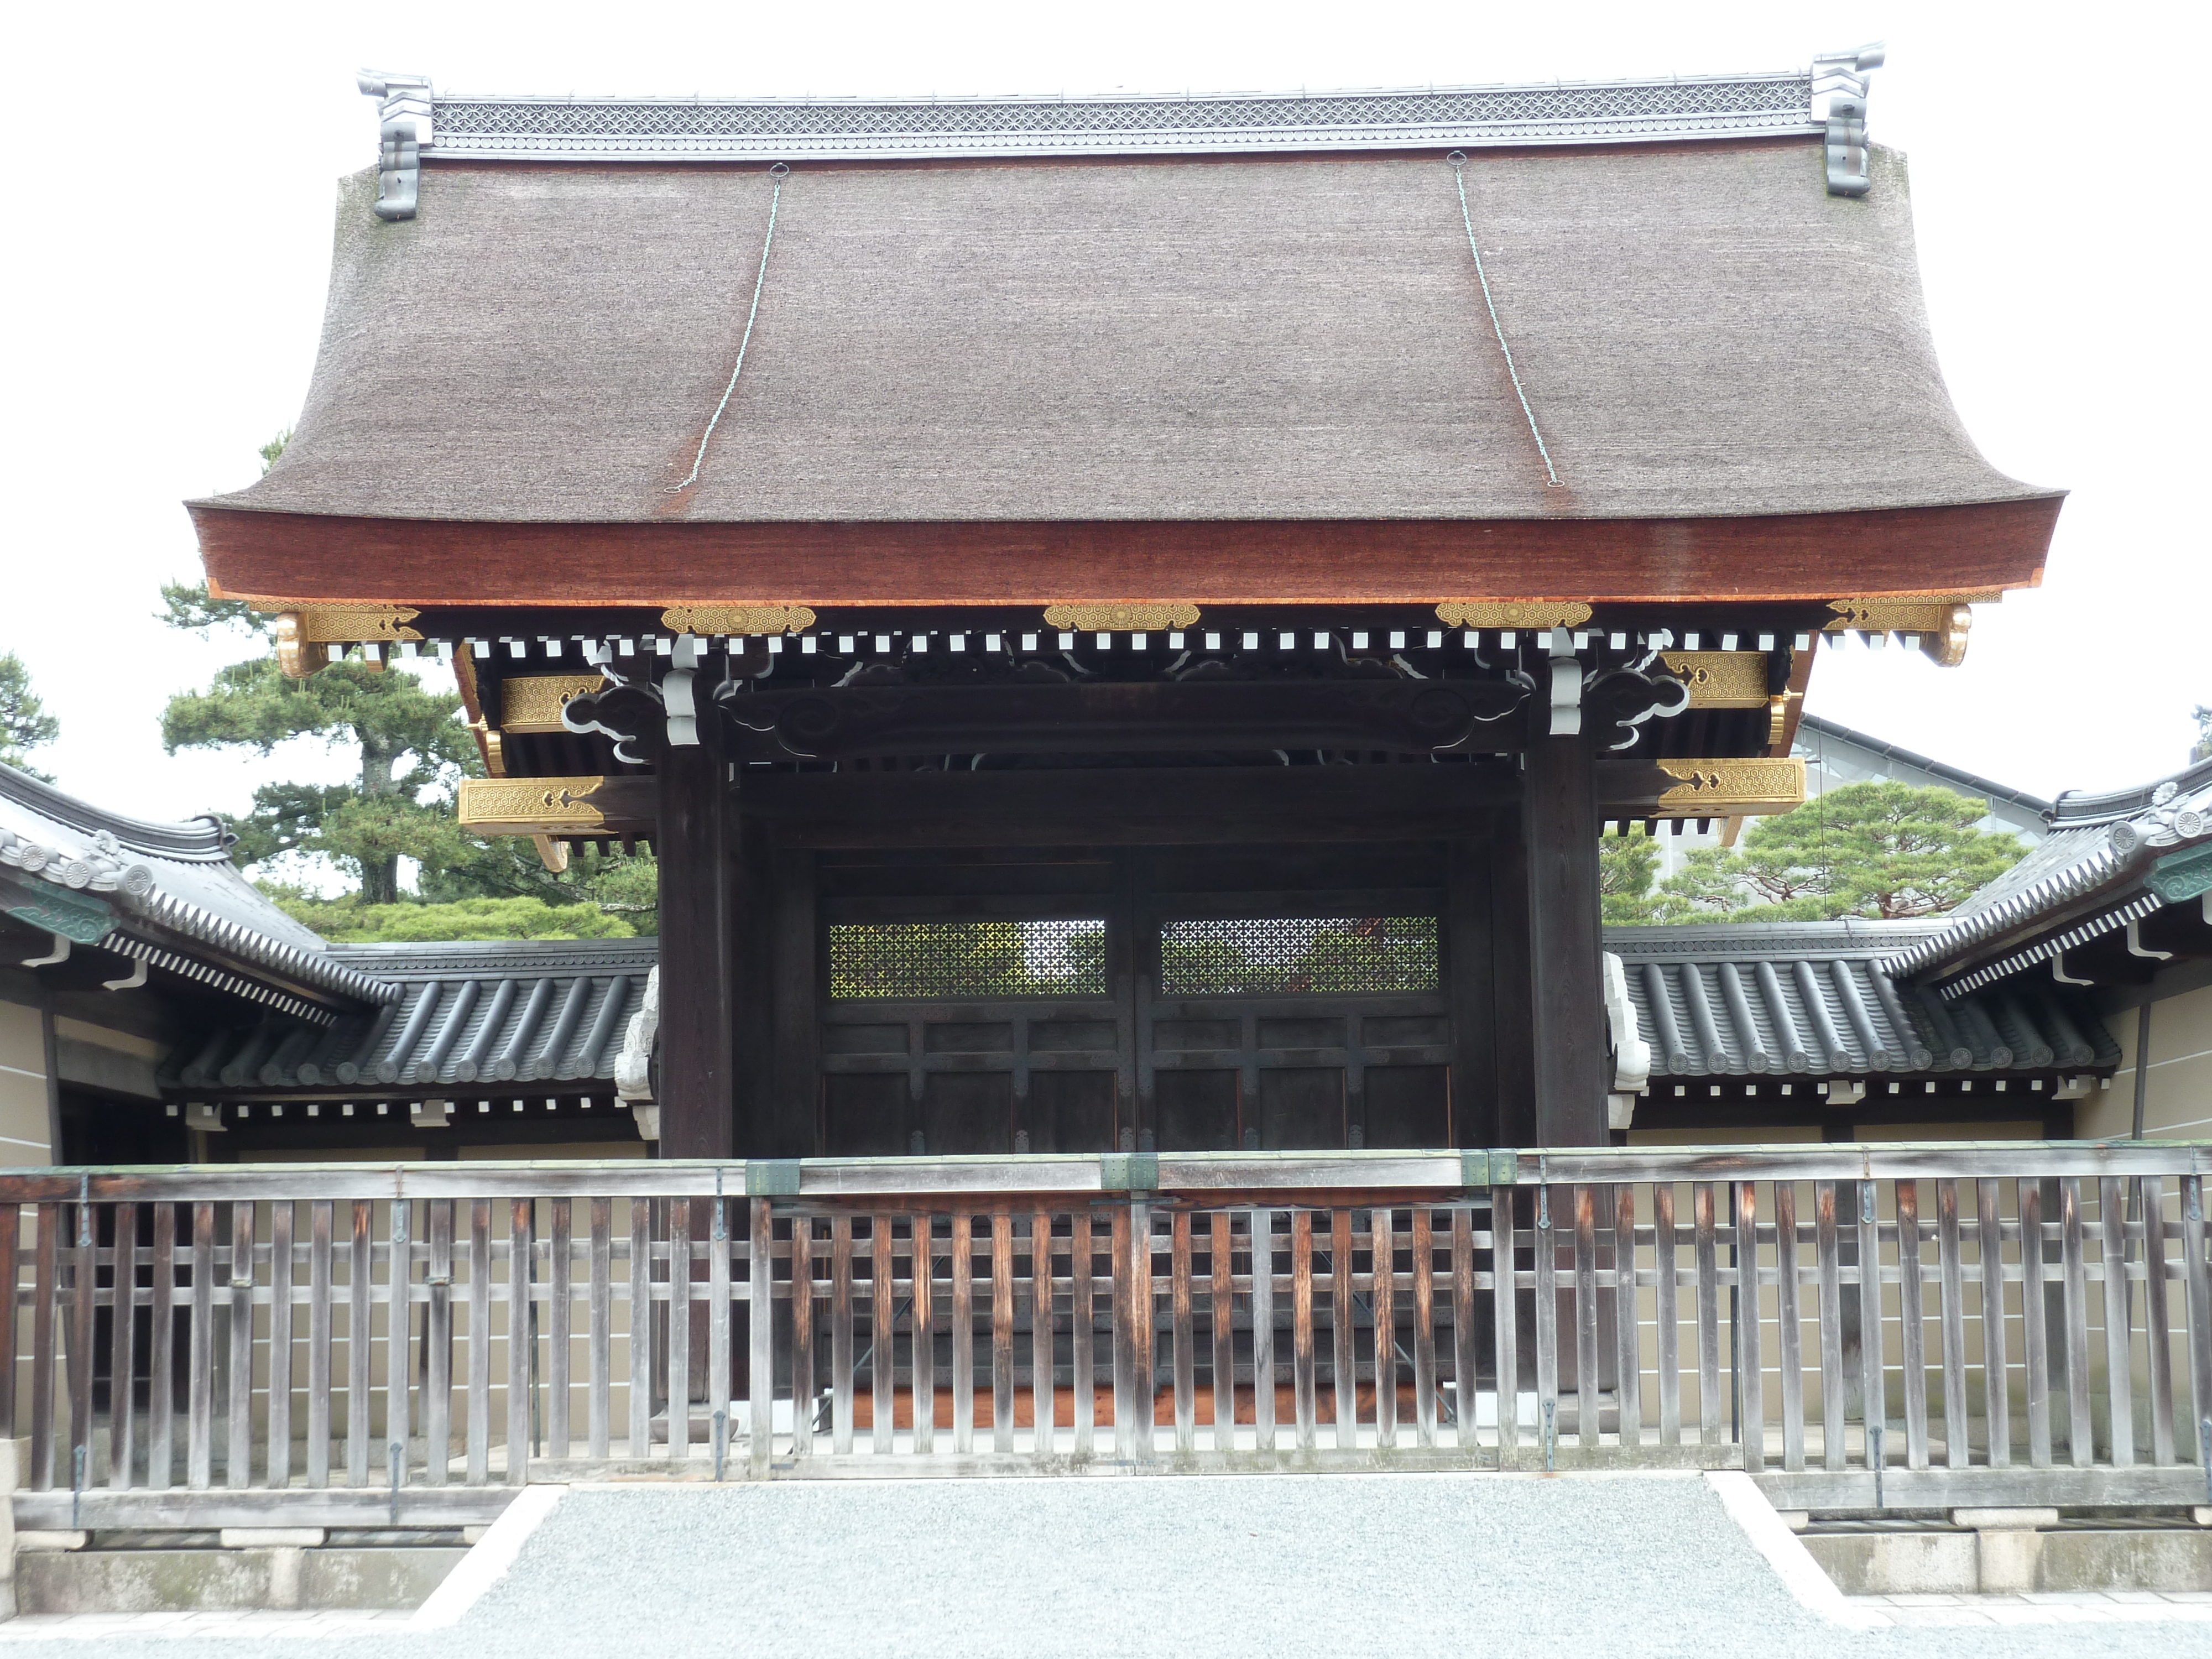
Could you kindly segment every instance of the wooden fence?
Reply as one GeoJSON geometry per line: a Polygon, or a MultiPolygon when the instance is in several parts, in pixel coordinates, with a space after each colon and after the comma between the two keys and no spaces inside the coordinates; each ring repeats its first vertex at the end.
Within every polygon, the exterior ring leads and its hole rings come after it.
{"type": "Polygon", "coordinates": [[[626,1472],[700,1478],[1192,1468],[1741,1467],[1784,1508],[2212,1502],[2212,1283],[2204,1220],[2207,1145],[1993,1143],[1990,1145],[1387,1153],[51,1170],[0,1176],[0,1280],[15,1285],[14,1364],[0,1369],[0,1413],[28,1443],[19,1525],[454,1524],[493,1515],[521,1482],[626,1472]]]}

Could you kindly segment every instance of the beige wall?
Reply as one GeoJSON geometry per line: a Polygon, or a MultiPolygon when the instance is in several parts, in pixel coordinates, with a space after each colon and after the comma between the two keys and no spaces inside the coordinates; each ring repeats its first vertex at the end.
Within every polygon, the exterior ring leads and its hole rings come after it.
{"type": "Polygon", "coordinates": [[[0,1168],[46,1164],[51,1162],[49,1103],[42,1017],[40,1009],[13,1002],[0,1001],[0,1168]]]}
{"type": "MultiPolygon", "coordinates": [[[[2153,1004],[2144,1131],[2149,1138],[2212,1139],[2212,986],[2170,997],[2153,1004]]],[[[2136,1072],[2137,1009],[2128,1008],[2108,1014],[2105,1023],[2123,1048],[2124,1060],[2109,1091],[2100,1091],[2081,1103],[2076,1123],[2084,1137],[2123,1137],[2130,1133],[2136,1072]]]]}

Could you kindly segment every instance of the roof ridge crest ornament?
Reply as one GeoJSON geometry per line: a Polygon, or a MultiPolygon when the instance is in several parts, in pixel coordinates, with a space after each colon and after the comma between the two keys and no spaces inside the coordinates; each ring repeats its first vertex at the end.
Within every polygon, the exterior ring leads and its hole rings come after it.
{"type": "Polygon", "coordinates": [[[1815,55],[1812,67],[1812,105],[1815,118],[1826,117],[1826,191],[1832,196],[1855,198],[1865,196],[1871,187],[1867,133],[1868,73],[1887,62],[1885,44],[1876,41],[1851,50],[1815,55]],[[1820,104],[1824,96],[1827,100],[1824,113],[1820,104]]]}
{"type": "Polygon", "coordinates": [[[377,217],[392,222],[415,218],[418,198],[420,149],[432,143],[434,94],[428,76],[382,73],[363,70],[356,77],[360,93],[380,100],[379,195],[374,209],[377,217]]]}

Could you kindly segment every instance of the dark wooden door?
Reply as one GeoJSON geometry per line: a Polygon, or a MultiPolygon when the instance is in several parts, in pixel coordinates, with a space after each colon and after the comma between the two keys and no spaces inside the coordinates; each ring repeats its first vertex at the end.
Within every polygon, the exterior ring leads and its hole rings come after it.
{"type": "Polygon", "coordinates": [[[1441,857],[1418,848],[1129,850],[1085,858],[995,854],[938,865],[858,863],[824,869],[819,898],[819,1151],[834,1155],[1313,1149],[1454,1146],[1453,1030],[1441,857]]]}

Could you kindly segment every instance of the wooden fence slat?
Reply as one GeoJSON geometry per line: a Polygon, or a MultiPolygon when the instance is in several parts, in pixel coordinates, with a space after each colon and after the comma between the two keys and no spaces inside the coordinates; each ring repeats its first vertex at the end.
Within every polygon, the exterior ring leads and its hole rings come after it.
{"type": "Polygon", "coordinates": [[[2206,1215],[2206,1176],[2190,1174],[2181,1177],[2183,1258],[2190,1360],[2191,1419],[2196,1460],[2201,1464],[2212,1462],[2212,1261],[2208,1261],[2206,1215]]]}
{"type": "Polygon", "coordinates": [[[1947,1467],[1960,1468],[1972,1464],[1972,1437],[1966,1399],[1962,1235],[1957,1181],[1942,1178],[1937,1183],[1938,1216],[1938,1258],[1941,1305],[1939,1310],[1943,1378],[1943,1421],[1947,1467]]]}
{"type": "Polygon", "coordinates": [[[1907,1467],[1917,1471],[1929,1468],[1929,1447],[1927,1403],[1923,1266],[1917,1181],[1899,1181],[1893,1185],[1899,1290],[1899,1344],[1902,1401],[1907,1436],[1907,1467]]]}
{"type": "Polygon", "coordinates": [[[254,1249],[257,1206],[252,1200],[234,1200],[231,1206],[232,1234],[228,1296],[228,1337],[225,1476],[228,1486],[234,1490],[250,1487],[252,1476],[254,1249]]]}
{"type": "MultiPolygon", "coordinates": [[[[0,1293],[4,1293],[4,1322],[6,1364],[0,1365],[0,1434],[17,1437],[21,1428],[17,1421],[17,1358],[21,1351],[20,1274],[21,1202],[12,1200],[0,1200],[0,1293]]],[[[157,1261],[161,1251],[159,1238],[170,1207],[156,1202],[152,1210],[157,1261]]]]}
{"type": "Polygon", "coordinates": [[[1291,1276],[1294,1401],[1296,1421],[1295,1445],[1300,1452],[1316,1449],[1316,1359],[1314,1320],[1312,1211],[1301,1208],[1291,1211],[1291,1276]]]}
{"type": "MultiPolygon", "coordinates": [[[[331,1433],[333,1251],[333,1201],[317,1199],[310,1202],[309,1285],[306,1468],[307,1486],[318,1491],[329,1486],[331,1433]]],[[[164,1267],[159,1241],[169,1206],[158,1206],[155,1218],[155,1349],[161,1353],[151,1386],[161,1389],[166,1409],[166,1345],[160,1339],[167,1321],[162,1285],[164,1267]]]]}
{"type": "Polygon", "coordinates": [[[1820,1364],[1824,1469],[1840,1472],[1846,1468],[1846,1390],[1841,1348],[1842,1309],[1838,1205],[1839,1182],[1822,1180],[1815,1183],[1815,1243],[1818,1299],[1817,1328],[1820,1364]]]}
{"type": "Polygon", "coordinates": [[[1375,1418],[1377,1447],[1394,1448],[1398,1444],[1396,1414],[1398,1365],[1395,1308],[1395,1211],[1390,1208],[1371,1208],[1370,1216],[1371,1338],[1375,1382],[1375,1418]]]}
{"type": "Polygon", "coordinates": [[[892,1217],[879,1212],[871,1218],[871,1274],[868,1285],[872,1414],[872,1452],[880,1455],[890,1455],[895,1446],[895,1405],[896,1302],[892,1217]]]}
{"type": "Polygon", "coordinates": [[[1236,1403],[1233,1295],[1233,1216],[1228,1210],[1216,1209],[1209,1217],[1209,1271],[1212,1404],[1212,1422],[1210,1445],[1216,1451],[1233,1450],[1236,1442],[1236,1403]]]}
{"type": "MultiPolygon", "coordinates": [[[[665,1202],[669,1244],[665,1393],[666,1438],[670,1460],[679,1464],[689,1462],[691,1445],[691,1370],[694,1262],[692,1249],[693,1200],[675,1198],[665,1202]]],[[[794,1393],[794,1430],[802,1413],[794,1393]]]]}
{"type": "MultiPolygon", "coordinates": [[[[589,1199],[590,1260],[587,1311],[589,1381],[586,1431],[588,1455],[594,1459],[608,1458],[611,1446],[612,1198],[596,1194],[589,1199]]],[[[725,1293],[721,1305],[726,1320],[728,1298],[725,1293]]],[[[727,1254],[726,1240],[723,1258],[726,1281],[727,1254]]],[[[726,1364],[721,1377],[729,1376],[726,1364]]]]}
{"type": "Polygon", "coordinates": [[[1882,1330],[1881,1262],[1877,1186],[1874,1180],[1856,1182],[1860,1280],[1863,1423],[1865,1430],[1868,1468],[1886,1467],[1888,1462],[1887,1402],[1882,1330]]]}
{"type": "Polygon", "coordinates": [[[1054,1279],[1054,1219],[1048,1212],[1039,1206],[1030,1218],[1032,1403],[1032,1450],[1040,1459],[1048,1459],[1056,1454],[1054,1279]]]}
{"type": "Polygon", "coordinates": [[[1518,1457],[1520,1355],[1517,1290],[1517,1234],[1515,1188],[1497,1185],[1491,1189],[1493,1285],[1493,1329],[1495,1373],[1495,1421],[1501,1467],[1513,1467],[1518,1457]]]}
{"type": "Polygon", "coordinates": [[[1739,1435],[1742,1469],[1753,1474],[1765,1472],[1765,1443],[1761,1304],[1759,1267],[1757,1184],[1747,1181],[1735,1183],[1735,1270],[1737,1288],[1736,1351],[1732,1361],[1740,1402],[1739,1435]]]}
{"type": "MultiPolygon", "coordinates": [[[[72,1206],[75,1237],[71,1274],[71,1315],[66,1365],[70,1415],[69,1439],[70,1463],[64,1475],[73,1490],[89,1486],[93,1474],[94,1349],[96,1308],[98,1227],[95,1207],[88,1202],[72,1206]]],[[[248,1342],[247,1398],[251,1398],[251,1299],[246,1314],[248,1342]]],[[[242,1438],[245,1455],[250,1457],[250,1435],[242,1438]]]]}
{"type": "Polygon", "coordinates": [[[2031,1467],[2047,1469],[2053,1462],[2047,1321],[2046,1267],[2040,1182],[2033,1178],[2023,1178],[2016,1184],[2021,1240],[2023,1357],[2025,1370],[2024,1409],[2027,1422],[2031,1467]]]}
{"type": "MultiPolygon", "coordinates": [[[[215,1253],[215,1204],[204,1200],[193,1206],[188,1390],[187,1485],[193,1490],[206,1490],[212,1483],[213,1399],[214,1345],[213,1340],[213,1290],[215,1253]]],[[[51,1486],[52,1443],[49,1439],[44,1484],[51,1486]]],[[[34,1443],[33,1462],[40,1462],[34,1443]]]]}
{"type": "Polygon", "coordinates": [[[453,1199],[432,1199],[425,1201],[429,1248],[424,1341],[425,1356],[422,1405],[426,1483],[433,1486],[446,1485],[451,1457],[450,1434],[453,1237],[453,1199]]]}
{"type": "MultiPolygon", "coordinates": [[[[653,1401],[652,1358],[653,1319],[653,1200],[635,1197],[629,1205],[628,1263],[629,1268],[629,1316],[627,1352],[629,1456],[641,1460],[650,1455],[650,1423],[653,1401]]],[[[766,1306],[766,1296],[757,1292],[756,1308],[766,1306]]]]}
{"type": "MultiPolygon", "coordinates": [[[[295,1204],[289,1198],[271,1200],[270,1301],[266,1411],[266,1474],[270,1487],[287,1488],[290,1482],[295,1259],[294,1246],[295,1204]]],[[[116,1376],[127,1380],[132,1375],[119,1326],[116,1376]]],[[[131,1236],[135,1249],[135,1222],[131,1236]]]]}
{"type": "Polygon", "coordinates": [[[2110,1455],[2113,1468],[2130,1467],[2135,1463],[2131,1352],[2131,1297],[2127,1270],[2129,1255],[2122,1178],[2108,1176],[2099,1180],[2100,1237],[2101,1321],[2105,1335],[2110,1455]]]}
{"type": "Polygon", "coordinates": [[[1617,1435],[1620,1445],[1632,1449],[1643,1443],[1639,1319],[1640,1301],[1637,1284],[1636,1206],[1634,1186],[1620,1182],[1612,1187],[1613,1209],[1611,1225],[1613,1239],[1617,1435]]]}
{"type": "Polygon", "coordinates": [[[1547,1184],[1535,1188],[1534,1294],[1535,1359],[1540,1443],[1547,1468],[1552,1465],[1557,1441],[1557,1419],[1559,1391],[1558,1292],[1557,1282],[1558,1249],[1554,1188],[1547,1184]]]}
{"type": "Polygon", "coordinates": [[[1274,1211],[1256,1207],[1247,1211],[1254,1384],[1255,1447],[1262,1453],[1274,1450],[1276,1437],[1275,1266],[1274,1211]]]}
{"type": "Polygon", "coordinates": [[[572,1445],[570,1396],[573,1279],[574,1199],[563,1196],[549,1200],[550,1229],[546,1321],[546,1406],[544,1416],[544,1455],[550,1458],[567,1459],[572,1445]]]}
{"type": "MultiPolygon", "coordinates": [[[[135,1381],[137,1367],[136,1293],[138,1205],[125,1201],[113,1206],[111,1261],[111,1342],[109,1430],[110,1486],[118,1490],[135,1486],[136,1443],[135,1381]]],[[[271,1485],[282,1485],[276,1472],[282,1466],[289,1475],[289,1205],[279,1203],[276,1210],[283,1221],[283,1301],[272,1303],[270,1421],[276,1424],[278,1398],[276,1377],[278,1347],[274,1334],[278,1310],[282,1309],[285,1329],[283,1400],[286,1434],[281,1440],[272,1432],[270,1439],[271,1485]]],[[[6,1352],[6,1369],[13,1370],[14,1350],[11,1343],[6,1352]]]]}
{"type": "Polygon", "coordinates": [[[1003,1208],[994,1211],[991,1218],[990,1284],[991,1321],[990,1339],[993,1405],[993,1448],[994,1452],[1011,1453],[1014,1449],[1014,1294],[1012,1215],[1003,1208]]]}
{"type": "MultiPolygon", "coordinates": [[[[369,1484],[369,1437],[371,1426],[374,1217],[370,1200],[354,1200],[349,1218],[347,1356],[347,1469],[349,1486],[362,1487],[369,1484]]],[[[197,1322],[198,1288],[194,1288],[195,1325],[197,1322]]]]}
{"type": "Polygon", "coordinates": [[[2068,1396],[2069,1459],[2075,1468],[2089,1468],[2094,1462],[2094,1443],[2087,1359],[2087,1301],[2084,1240],[2084,1219],[2081,1212],[2081,1180],[2067,1176],[2059,1182],[2064,1306],[2065,1370],[2068,1396]]]}
{"type": "Polygon", "coordinates": [[[2007,1468],[2010,1460],[2009,1400],[2007,1322],[2005,1314],[2002,1237],[1999,1213],[2000,1194],[1996,1181],[1985,1179],[1977,1181],[1977,1258],[1982,1277],[1978,1304],[1982,1341],[1984,1397],[1989,1468],[2007,1468]]]}
{"type": "Polygon", "coordinates": [[[2135,1178],[2136,1202],[2144,1226],[2146,1355],[2148,1380],[2153,1462],[2163,1467],[2175,1462],[2172,1379],[2166,1255],[2167,1227],[2163,1212],[2164,1176],[2147,1176],[2135,1178]]]}
{"type": "Polygon", "coordinates": [[[1110,1219],[1111,1282],[1110,1344],[1115,1455],[1126,1463],[1136,1456],[1134,1391],[1135,1327],[1131,1206],[1115,1206],[1110,1219]]]}
{"type": "MultiPolygon", "coordinates": [[[[974,1249],[972,1217],[963,1206],[953,1214],[951,1224],[951,1376],[952,1425],[955,1454],[966,1455],[974,1451],[975,1357],[974,1328],[975,1297],[973,1279],[974,1249]]],[[[794,1316],[794,1342],[798,1327],[794,1316]]]]}
{"type": "Polygon", "coordinates": [[[1194,1319],[1192,1300],[1192,1228],[1189,1211],[1179,1209],[1171,1217],[1170,1305],[1173,1349],[1172,1365],[1175,1449],[1179,1455],[1195,1451],[1194,1402],[1194,1319]]]}
{"type": "Polygon", "coordinates": [[[914,1451],[921,1455],[934,1450],[935,1408],[934,1216],[919,1212],[911,1218],[911,1360],[914,1451]]]}
{"type": "Polygon", "coordinates": [[[1433,1448],[1437,1443],[1437,1386],[1435,1336],[1433,1212],[1425,1202],[1415,1205],[1411,1218],[1413,1370],[1416,1443],[1421,1449],[1433,1448]]]}
{"type": "Polygon", "coordinates": [[[54,1483],[55,1386],[59,1254],[63,1206],[44,1202],[37,1206],[33,1283],[33,1347],[29,1485],[35,1491],[51,1490],[54,1483]]]}
{"type": "Polygon", "coordinates": [[[1653,1188],[1656,1375],[1659,1394],[1659,1445],[1675,1448],[1681,1443],[1680,1392],[1680,1370],[1678,1296],[1679,1280],[1674,1182],[1658,1182],[1653,1188]]]}
{"type": "Polygon", "coordinates": [[[466,1480],[472,1486],[489,1482],[491,1322],[491,1200],[478,1197],[469,1200],[468,1289],[468,1334],[465,1438],[466,1480]]]}
{"type": "Polygon", "coordinates": [[[149,1381],[148,1449],[149,1488],[158,1491],[172,1488],[175,1479],[173,1431],[176,1313],[176,1245],[185,1220],[184,1207],[170,1201],[155,1204],[151,1267],[153,1316],[149,1348],[149,1381]]]}
{"type": "Polygon", "coordinates": [[[1352,1257],[1352,1215],[1348,1206],[1338,1206],[1330,1210],[1330,1241],[1332,1370],[1335,1443],[1340,1450],[1357,1446],[1358,1417],[1352,1257]]]}
{"type": "Polygon", "coordinates": [[[1136,1456],[1147,1462],[1154,1452],[1157,1387],[1155,1342],[1155,1318],[1158,1302],[1154,1255],[1154,1212],[1149,1203],[1131,1203],[1130,1237],[1133,1257],[1131,1280],[1133,1316],[1132,1369],[1135,1387],[1133,1403],[1136,1408],[1132,1425],[1136,1456]]]}
{"type": "Polygon", "coordinates": [[[507,1345],[506,1433],[506,1479],[508,1485],[521,1486],[528,1483],[531,1455],[535,1335],[533,1328],[533,1261],[534,1204],[529,1198],[516,1198],[508,1205],[507,1345]]]}
{"type": "Polygon", "coordinates": [[[1776,1237],[1778,1358],[1784,1469],[1794,1473],[1805,1469],[1805,1424],[1796,1182],[1778,1178],[1772,1185],[1776,1237]]]}
{"type": "Polygon", "coordinates": [[[1577,1441],[1583,1449],[1595,1449],[1601,1443],[1601,1376],[1599,1369],[1600,1310],[1597,1287],[1595,1188],[1581,1183],[1571,1188],[1574,1212],[1574,1269],[1577,1401],[1577,1441]]]}
{"type": "MultiPolygon", "coordinates": [[[[773,1398],[775,1394],[773,1278],[773,1215],[769,1198],[755,1197],[749,1199],[748,1325],[749,1467],[754,1479],[766,1477],[773,1455],[773,1398]]],[[[641,1340],[639,1315],[633,1308],[632,1341],[634,1352],[641,1340]]],[[[916,1450],[927,1450],[917,1416],[916,1450]]],[[[916,1271],[918,1321],[923,1273],[916,1271]]],[[[633,1403],[633,1421],[638,1419],[639,1407],[633,1403]]],[[[634,1362],[634,1377],[642,1374],[634,1362]]],[[[634,1380],[633,1394],[641,1386],[634,1380]]]]}
{"type": "Polygon", "coordinates": [[[731,1419],[732,1364],[732,1246],[730,1207],[732,1200],[720,1193],[708,1204],[707,1357],[705,1370],[705,1403],[708,1410],[709,1447],[717,1480],[723,1476],[735,1426],[731,1419]]]}
{"type": "Polygon", "coordinates": [[[1722,1397],[1719,1382],[1718,1279],[1717,1232],[1713,1183],[1702,1181],[1692,1185],[1695,1318],[1699,1399],[1699,1445],[1708,1449],[1720,1443],[1722,1433],[1722,1397]]]}
{"type": "Polygon", "coordinates": [[[1096,1378],[1093,1339],[1096,1305],[1093,1278],[1095,1261],[1091,1217],[1087,1212],[1077,1212],[1071,1219],[1070,1268],[1071,1386],[1073,1411],[1073,1449],[1078,1457],[1091,1455],[1095,1443],[1096,1378]]]}
{"type": "Polygon", "coordinates": [[[412,1201],[401,1198],[392,1202],[387,1281],[386,1422],[385,1440],[388,1470],[394,1449],[403,1480],[412,1425],[413,1330],[411,1290],[413,1266],[412,1201]]]}
{"type": "MultiPolygon", "coordinates": [[[[1479,1445],[1478,1422],[1479,1375],[1473,1210],[1462,1203],[1449,1211],[1453,1351],[1452,1397],[1455,1445],[1473,1451],[1479,1445]]],[[[1497,1379],[1496,1400],[1510,1401],[1512,1391],[1509,1380],[1497,1379]]],[[[1510,1307],[1510,1291],[1493,1291],[1493,1304],[1501,1293],[1510,1307]]]]}

